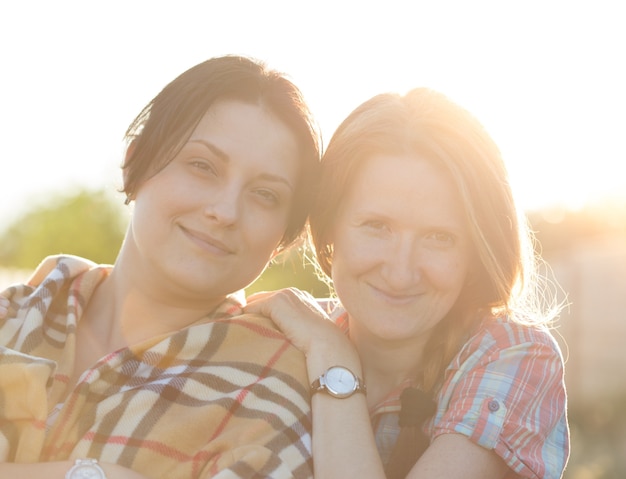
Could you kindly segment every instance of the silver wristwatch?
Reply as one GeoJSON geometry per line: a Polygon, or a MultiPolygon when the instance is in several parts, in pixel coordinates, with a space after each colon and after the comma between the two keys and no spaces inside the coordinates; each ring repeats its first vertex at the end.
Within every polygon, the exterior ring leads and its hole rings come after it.
{"type": "Polygon", "coordinates": [[[97,460],[93,459],[76,459],[75,463],[65,475],[65,479],[107,479],[104,471],[98,464],[97,460]]]}
{"type": "Polygon", "coordinates": [[[347,398],[358,392],[365,393],[366,389],[361,379],[356,376],[353,372],[346,368],[341,366],[334,366],[330,368],[311,384],[312,393],[325,392],[336,398],[347,398]]]}

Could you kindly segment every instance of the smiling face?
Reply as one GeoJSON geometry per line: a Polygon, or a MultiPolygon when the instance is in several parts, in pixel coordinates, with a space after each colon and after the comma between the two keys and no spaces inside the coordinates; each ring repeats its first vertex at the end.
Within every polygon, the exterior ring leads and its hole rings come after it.
{"type": "Polygon", "coordinates": [[[174,294],[188,299],[201,298],[218,302],[226,295],[245,287],[262,272],[285,232],[299,172],[299,151],[296,138],[286,126],[263,107],[234,100],[220,100],[212,105],[181,149],[167,166],[141,184],[137,191],[132,224],[124,246],[134,274],[143,274],[144,281],[151,281],[167,294],[174,294]]]}
{"type": "Polygon", "coordinates": [[[341,205],[335,221],[331,239],[333,244],[332,277],[337,294],[350,316],[350,335],[368,341],[410,341],[420,348],[433,327],[447,314],[459,296],[465,282],[470,262],[470,244],[459,197],[453,184],[443,172],[424,159],[411,156],[387,156],[375,155],[361,164],[341,205]]]}

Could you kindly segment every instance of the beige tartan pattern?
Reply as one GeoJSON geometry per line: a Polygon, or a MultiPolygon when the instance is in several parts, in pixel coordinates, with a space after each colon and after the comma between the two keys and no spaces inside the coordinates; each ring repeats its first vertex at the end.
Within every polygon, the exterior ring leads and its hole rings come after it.
{"type": "Polygon", "coordinates": [[[0,460],[16,462],[49,461],[85,457],[122,464],[152,478],[193,478],[312,477],[310,408],[307,375],[304,357],[266,318],[242,313],[239,304],[231,298],[204,320],[172,335],[156,338],[106,356],[82,377],[77,387],[66,399],[58,417],[46,433],[46,418],[55,405],[63,399],[73,363],[75,328],[84,307],[95,287],[108,273],[110,267],[98,266],[75,256],[55,256],[44,261],[27,285],[15,285],[0,293],[11,300],[9,315],[0,326],[0,460]]]}

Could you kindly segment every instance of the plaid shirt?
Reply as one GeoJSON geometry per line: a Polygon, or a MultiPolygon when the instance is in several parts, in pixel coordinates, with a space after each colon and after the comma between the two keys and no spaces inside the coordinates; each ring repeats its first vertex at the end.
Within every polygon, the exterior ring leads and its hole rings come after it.
{"type": "Polygon", "coordinates": [[[116,351],[102,358],[82,375],[77,386],[67,395],[66,389],[73,368],[76,326],[95,287],[110,272],[110,267],[98,266],[76,257],[60,256],[45,260],[27,285],[12,286],[0,294],[11,300],[8,318],[0,324],[0,460],[6,462],[39,462],[88,457],[125,466],[152,478],[241,478],[245,477],[312,478],[311,431],[308,383],[305,359],[265,317],[241,314],[240,304],[232,298],[227,299],[215,312],[187,328],[116,351]],[[60,402],[62,407],[46,429],[46,420],[60,402]]]}
{"type": "MultiPolygon", "coordinates": [[[[446,369],[443,384],[437,395],[437,412],[424,428],[431,439],[446,433],[455,433],[464,435],[477,444],[495,452],[510,468],[507,478],[528,478],[555,479],[561,477],[569,455],[569,432],[566,414],[566,400],[563,359],[557,343],[545,328],[523,326],[505,319],[484,320],[479,329],[468,341],[446,369]]],[[[398,417],[400,409],[400,392],[411,384],[407,381],[400,385],[370,412],[379,451],[384,463],[389,456],[399,434],[398,417]]],[[[331,317],[344,331],[348,332],[349,320],[346,311],[339,304],[332,310],[331,317]]]]}

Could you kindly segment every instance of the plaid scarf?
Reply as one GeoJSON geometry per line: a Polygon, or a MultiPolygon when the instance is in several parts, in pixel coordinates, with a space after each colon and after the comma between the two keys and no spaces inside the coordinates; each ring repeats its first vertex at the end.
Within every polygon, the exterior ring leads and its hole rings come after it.
{"type": "Polygon", "coordinates": [[[87,457],[122,465],[152,478],[175,478],[312,477],[311,428],[307,374],[304,356],[264,317],[242,313],[240,303],[230,297],[215,311],[190,327],[110,353],[83,374],[75,388],[67,396],[67,388],[74,364],[76,326],[94,289],[110,272],[110,266],[99,266],[74,256],[54,256],[43,261],[27,284],[12,286],[0,293],[11,300],[8,317],[0,323],[0,460],[7,462],[42,462],[87,457]],[[60,402],[62,407],[52,422],[48,417],[60,402]]]}

